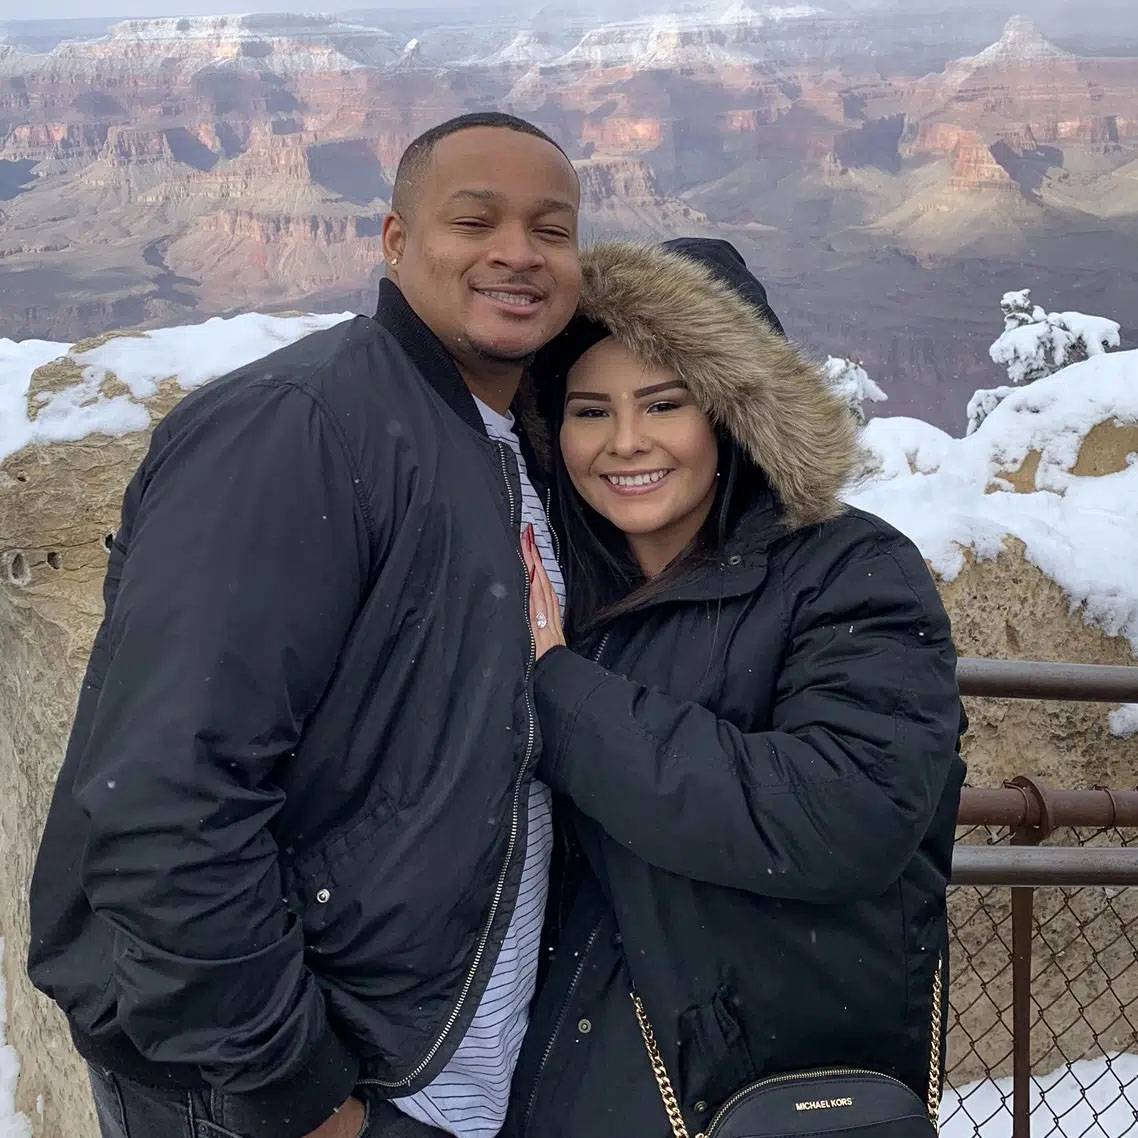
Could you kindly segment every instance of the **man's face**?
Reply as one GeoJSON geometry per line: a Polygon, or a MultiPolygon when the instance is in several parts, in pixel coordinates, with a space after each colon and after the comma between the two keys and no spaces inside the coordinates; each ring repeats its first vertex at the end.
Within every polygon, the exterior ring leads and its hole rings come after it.
{"type": "Polygon", "coordinates": [[[441,139],[404,215],[389,214],[384,227],[384,248],[390,274],[413,309],[462,366],[477,370],[489,363],[521,363],[561,331],[576,308],[581,283],[577,238],[579,186],[571,163],[553,146],[540,138],[502,128],[479,126],[441,139]]]}

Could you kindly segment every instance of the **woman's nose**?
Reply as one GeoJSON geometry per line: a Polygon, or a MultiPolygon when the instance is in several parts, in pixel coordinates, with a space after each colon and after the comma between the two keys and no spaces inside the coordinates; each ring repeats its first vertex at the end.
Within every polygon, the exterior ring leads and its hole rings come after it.
{"type": "Polygon", "coordinates": [[[610,439],[610,452],[621,457],[630,457],[649,449],[649,445],[644,437],[639,421],[635,416],[617,415],[612,419],[613,429],[610,439]]]}

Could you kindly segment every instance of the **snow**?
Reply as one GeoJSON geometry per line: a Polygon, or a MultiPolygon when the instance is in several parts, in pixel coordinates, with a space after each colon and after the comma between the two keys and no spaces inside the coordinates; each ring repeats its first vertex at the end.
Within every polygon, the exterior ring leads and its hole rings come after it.
{"type": "Polygon", "coordinates": [[[995,388],[976,390],[966,406],[966,417],[967,421],[966,434],[971,435],[978,428],[980,424],[1005,398],[1017,389],[1013,386],[1002,385],[995,388]]]}
{"type": "Polygon", "coordinates": [[[1073,360],[1075,351],[1081,346],[1090,357],[1120,344],[1120,325],[1114,320],[1073,312],[1047,314],[1043,320],[1006,329],[990,347],[989,353],[992,361],[1007,368],[1009,378],[1013,384],[1018,384],[1054,367],[1062,368],[1073,360]]]}
{"type": "Polygon", "coordinates": [[[510,42],[483,59],[475,61],[486,66],[505,66],[509,67],[528,66],[547,62],[556,54],[555,50],[533,31],[519,31],[510,42]]]}
{"type": "Polygon", "coordinates": [[[809,19],[825,14],[825,9],[806,4],[773,5],[756,8],[745,0],[735,0],[718,16],[718,22],[725,24],[742,24],[753,26],[767,23],[809,19]]]}
{"type": "Polygon", "coordinates": [[[6,1043],[6,992],[2,967],[4,951],[4,939],[0,937],[0,1138],[32,1138],[31,1122],[15,1109],[15,1093],[19,1070],[19,1059],[13,1047],[6,1043]]]}
{"type": "Polygon", "coordinates": [[[1120,738],[1130,738],[1138,733],[1138,704],[1127,704],[1111,711],[1108,717],[1109,728],[1112,734],[1120,738]]]}
{"type": "Polygon", "coordinates": [[[16,342],[0,338],[0,461],[31,443],[75,441],[92,434],[116,436],[148,428],[151,416],[141,401],[154,393],[161,381],[175,374],[178,385],[188,391],[307,335],[352,317],[351,313],[278,317],[252,313],[227,319],[216,317],[201,324],[172,327],[141,334],[114,338],[91,350],[75,352],[72,344],[35,340],[16,342]],[[28,415],[27,396],[34,370],[57,360],[70,361],[80,370],[81,380],[51,395],[37,409],[34,419],[28,415]],[[113,374],[130,392],[109,397],[100,393],[100,386],[113,374]]]}
{"type": "Polygon", "coordinates": [[[114,25],[106,36],[93,40],[65,40],[45,54],[21,53],[12,56],[1,70],[4,74],[57,77],[62,68],[72,82],[80,74],[103,86],[123,81],[112,77],[136,72],[139,60],[151,56],[166,69],[189,74],[211,67],[289,75],[317,72],[344,72],[366,67],[385,69],[398,58],[398,39],[382,29],[341,22],[333,16],[271,13],[125,20],[114,25]]]}
{"type": "MultiPolygon", "coordinates": [[[[1135,1105],[1138,1101],[1138,1054],[1113,1054],[1097,1059],[1079,1061],[1031,1080],[1032,1132],[1039,1138],[1054,1138],[1066,1135],[1081,1138],[1122,1138],[1133,1131],[1135,1124],[1135,1105]]],[[[957,1090],[945,1089],[941,1112],[941,1138],[1007,1138],[1011,1133],[1012,1079],[1002,1079],[970,1084],[957,1090]]]]}
{"type": "Polygon", "coordinates": [[[870,378],[862,366],[857,362],[843,358],[830,356],[825,360],[824,370],[836,391],[853,406],[859,407],[864,401],[877,402],[887,401],[888,397],[878,384],[870,378]]]}
{"type": "Polygon", "coordinates": [[[1072,54],[1061,49],[1044,38],[1029,18],[1021,15],[1011,17],[1006,24],[1000,39],[975,56],[961,62],[977,67],[1006,65],[1010,63],[1025,64],[1051,60],[1075,58],[1072,54]]]}
{"type": "Polygon", "coordinates": [[[824,10],[809,4],[754,5],[743,0],[734,0],[721,7],[707,6],[610,23],[588,31],[575,47],[551,62],[556,67],[588,66],[649,68],[747,66],[762,58],[770,47],[763,35],[773,25],[792,24],[818,16],[824,10]]]}
{"type": "Polygon", "coordinates": [[[1095,477],[1070,474],[1085,436],[1100,422],[1138,423],[1138,350],[1094,357],[1010,393],[970,436],[958,439],[917,420],[878,418],[866,425],[861,438],[876,467],[847,493],[847,501],[885,518],[913,540],[942,579],[955,580],[966,564],[966,554],[983,560],[997,557],[1009,536],[1023,541],[1026,558],[1063,589],[1074,612],[1109,635],[1124,635],[1138,653],[1138,523],[1138,454],[1116,473],[1095,477]],[[1032,451],[1039,455],[1034,492],[1018,493],[1001,473],[1017,470],[1032,451]]]}
{"type": "Polygon", "coordinates": [[[1020,326],[1025,323],[1038,322],[1043,321],[1046,316],[1045,310],[1040,306],[1031,302],[1030,297],[1030,288],[1005,292],[1001,299],[1001,308],[1005,314],[1005,330],[1020,326]]]}

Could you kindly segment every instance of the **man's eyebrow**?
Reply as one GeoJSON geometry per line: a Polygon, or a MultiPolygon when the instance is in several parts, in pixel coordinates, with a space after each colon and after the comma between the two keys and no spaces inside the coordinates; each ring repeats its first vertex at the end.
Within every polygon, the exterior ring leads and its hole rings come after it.
{"type": "MultiPolygon", "coordinates": [[[[503,199],[503,195],[493,190],[472,188],[462,188],[449,195],[447,201],[454,201],[462,199],[471,199],[488,203],[499,201],[503,199]]],[[[575,204],[566,199],[556,198],[547,198],[537,202],[537,211],[542,213],[551,212],[565,212],[576,213],[578,208],[575,204]]]]}
{"type": "Polygon", "coordinates": [[[472,198],[481,201],[493,201],[498,199],[502,196],[491,190],[467,188],[468,189],[460,189],[452,193],[447,200],[451,201],[462,198],[472,198]]]}

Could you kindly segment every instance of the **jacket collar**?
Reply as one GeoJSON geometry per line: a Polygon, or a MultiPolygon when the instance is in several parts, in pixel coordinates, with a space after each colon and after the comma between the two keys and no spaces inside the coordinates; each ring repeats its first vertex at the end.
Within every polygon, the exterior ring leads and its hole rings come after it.
{"type": "MultiPolygon", "coordinates": [[[[395,338],[424,378],[453,411],[470,427],[485,438],[486,428],[473,397],[453,360],[438,338],[414,311],[398,287],[388,277],[380,281],[377,310],[374,319],[395,338]]],[[[542,492],[545,487],[548,456],[543,453],[542,423],[536,413],[530,413],[532,394],[526,376],[514,402],[515,425],[530,480],[542,492]]]]}
{"type": "Polygon", "coordinates": [[[446,403],[464,422],[481,435],[486,435],[485,426],[473,398],[454,361],[437,337],[413,310],[400,290],[390,279],[385,278],[380,281],[378,303],[375,320],[392,335],[408,355],[423,377],[446,403]]]}
{"type": "MultiPolygon", "coordinates": [[[[438,338],[414,311],[398,287],[385,277],[380,283],[375,320],[396,339],[423,377],[454,412],[481,436],[486,437],[486,428],[474,399],[453,360],[438,338]]],[[[548,450],[540,417],[530,409],[534,402],[530,380],[526,375],[512,407],[515,418],[515,426],[531,483],[543,495],[547,484],[548,450]]]]}

